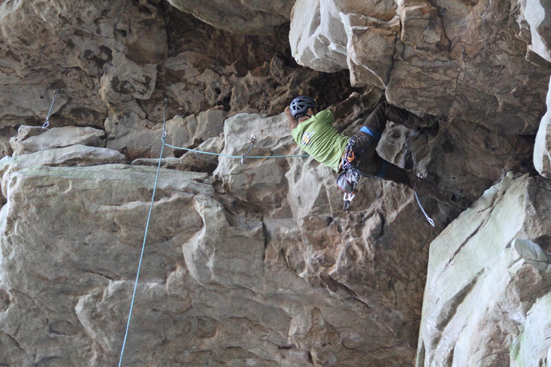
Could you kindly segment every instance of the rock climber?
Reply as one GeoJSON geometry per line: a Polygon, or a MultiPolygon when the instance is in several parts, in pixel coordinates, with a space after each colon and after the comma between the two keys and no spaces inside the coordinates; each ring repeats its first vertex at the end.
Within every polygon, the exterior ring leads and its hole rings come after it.
{"type": "Polygon", "coordinates": [[[377,144],[386,125],[387,121],[392,121],[412,129],[428,128],[429,123],[414,114],[402,109],[391,105],[385,101],[378,104],[372,113],[368,116],[360,130],[353,137],[348,137],[339,133],[332,123],[350,111],[358,99],[360,95],[354,92],[345,100],[323,111],[316,113],[316,102],[308,96],[300,96],[294,99],[285,110],[293,138],[298,145],[315,160],[341,173],[337,181],[338,186],[346,193],[353,193],[355,187],[353,175],[360,176],[384,179],[408,186],[420,195],[431,197],[447,204],[458,200],[453,193],[439,189],[432,183],[400,168],[390,163],[379,156],[376,150],[377,144]]]}

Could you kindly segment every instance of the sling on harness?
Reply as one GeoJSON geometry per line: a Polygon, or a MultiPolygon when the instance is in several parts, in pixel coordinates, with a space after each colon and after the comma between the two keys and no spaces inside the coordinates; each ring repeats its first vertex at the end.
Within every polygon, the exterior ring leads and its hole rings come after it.
{"type": "Polygon", "coordinates": [[[355,143],[354,139],[350,139],[345,149],[345,152],[343,157],[342,166],[343,172],[338,176],[337,181],[337,185],[344,193],[343,202],[344,200],[343,209],[344,211],[348,210],[351,202],[355,196],[355,190],[360,178],[360,174],[358,170],[354,167],[352,163],[355,158],[355,154],[353,150],[355,143]]]}
{"type": "MultiPolygon", "coordinates": [[[[343,202],[344,200],[343,208],[344,212],[348,210],[351,202],[355,196],[355,189],[359,182],[361,176],[367,176],[363,174],[354,166],[353,161],[355,160],[356,156],[354,149],[356,142],[352,136],[345,148],[342,164],[341,166],[343,171],[337,178],[337,185],[344,193],[343,202]]],[[[363,125],[360,131],[372,136],[374,138],[373,142],[377,142],[381,139],[381,134],[375,130],[363,125]]],[[[377,178],[383,178],[386,172],[388,163],[383,160],[383,164],[376,176],[371,176],[377,178]]],[[[357,155],[361,155],[371,143],[370,143],[357,155]]]]}

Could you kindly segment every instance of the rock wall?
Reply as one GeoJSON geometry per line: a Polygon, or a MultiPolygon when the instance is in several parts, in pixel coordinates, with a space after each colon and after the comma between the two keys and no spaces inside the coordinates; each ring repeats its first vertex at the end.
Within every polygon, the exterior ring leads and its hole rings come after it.
{"type": "MultiPolygon", "coordinates": [[[[342,215],[340,198],[329,172],[312,161],[284,160],[250,160],[242,167],[237,160],[221,159],[214,177],[204,173],[162,169],[156,197],[124,364],[179,366],[229,365],[294,366],[336,365],[413,365],[426,257],[411,261],[414,254],[426,252],[426,238],[435,237],[449,214],[449,207],[437,206],[437,230],[425,223],[411,195],[395,185],[364,181],[362,203],[371,209],[358,211],[350,217],[342,215]],[[324,178],[316,189],[300,190],[312,182],[304,167],[324,178]],[[402,232],[403,218],[410,218],[410,232],[402,232]]],[[[0,361],[9,366],[100,366],[116,364],[121,345],[155,172],[154,168],[126,165],[124,156],[114,150],[77,144],[4,158],[1,164],[3,194],[0,275],[2,300],[0,361]]],[[[287,154],[296,151],[288,136],[284,115],[266,119],[256,115],[237,115],[225,123],[225,155],[241,151],[253,126],[267,126],[258,133],[254,155],[287,154]]]]}
{"type": "Polygon", "coordinates": [[[463,213],[431,243],[417,359],[417,366],[545,366],[551,361],[549,351],[549,292],[551,261],[549,256],[551,232],[550,218],[551,184],[544,179],[508,174],[501,182],[490,189],[468,210],[463,213]]]}
{"type": "MultiPolygon", "coordinates": [[[[521,32],[529,27],[526,21],[522,30],[515,19],[525,14],[536,23],[541,17],[531,10],[533,1],[526,5],[529,9],[521,13],[521,7],[507,1],[496,2],[490,1],[462,2],[457,0],[429,1],[389,1],[373,2],[322,0],[296,0],[291,17],[290,42],[294,56],[300,64],[322,71],[349,70],[352,83],[356,86],[370,85],[385,89],[388,100],[407,109],[454,117],[479,123],[495,131],[516,134],[534,134],[545,110],[544,103],[550,72],[549,63],[534,52],[527,50],[526,34],[521,32]]],[[[545,19],[537,28],[545,35],[545,19]]]]}
{"type": "Polygon", "coordinates": [[[273,31],[274,26],[278,26],[288,22],[290,12],[294,2],[293,0],[276,1],[276,2],[261,0],[235,0],[220,2],[210,0],[206,1],[184,0],[168,0],[172,5],[184,12],[192,14],[197,18],[215,27],[241,34],[259,34],[273,31]]]}
{"type": "MultiPolygon", "coordinates": [[[[349,84],[341,75],[324,75],[298,67],[289,55],[286,26],[272,28],[271,34],[263,37],[239,36],[210,27],[162,1],[142,1],[120,0],[111,3],[75,4],[62,0],[50,1],[35,0],[24,2],[10,2],[2,5],[0,56],[3,60],[0,71],[0,103],[3,107],[0,113],[3,140],[7,141],[14,132],[12,128],[22,125],[40,126],[46,118],[55,89],[59,91],[52,109],[51,127],[72,126],[91,126],[104,129],[108,147],[123,151],[129,159],[152,157],[159,153],[155,145],[159,141],[163,110],[163,98],[169,98],[167,116],[180,115],[190,125],[209,123],[221,126],[225,118],[239,112],[280,113],[290,98],[297,93],[324,95],[327,105],[347,96],[349,84]]],[[[192,134],[189,138],[176,142],[192,147],[211,137],[194,126],[184,126],[181,121],[173,124],[174,134],[192,134]]]]}
{"type": "MultiPolygon", "coordinates": [[[[551,178],[551,115],[549,111],[542,118],[536,137],[536,140],[534,148],[534,165],[538,172],[544,177],[551,178]]],[[[548,111],[551,105],[551,86],[547,98],[548,111]]]]}
{"type": "Polygon", "coordinates": [[[482,199],[455,220],[463,209],[420,198],[436,226],[429,226],[409,189],[381,180],[363,179],[350,213],[342,211],[342,194],[335,188],[335,173],[308,158],[252,159],[238,160],[165,147],[130,332],[123,365],[196,366],[401,366],[450,364],[461,365],[533,365],[547,353],[546,324],[536,321],[545,315],[549,240],[547,181],[525,175],[546,174],[549,135],[544,127],[534,138],[543,111],[549,75],[545,52],[547,17],[536,2],[379,1],[369,2],[322,0],[272,3],[260,1],[207,2],[146,0],[88,4],[37,0],[0,3],[0,105],[0,144],[4,157],[0,162],[0,366],[109,366],[117,364],[123,339],[160,150],[165,97],[167,144],[238,156],[248,149],[252,132],[257,138],[251,156],[302,154],[290,137],[283,109],[296,94],[312,95],[323,109],[349,95],[352,84],[361,88],[362,98],[340,124],[348,136],[356,132],[381,97],[419,113],[445,114],[449,116],[433,129],[414,131],[390,122],[377,149],[384,158],[471,200],[482,199]],[[489,301],[487,310],[473,306],[471,295],[495,294],[498,306],[489,301]],[[54,90],[58,90],[49,130],[41,130],[54,90]],[[464,260],[458,267],[439,268],[451,251],[464,260]],[[468,343],[480,332],[488,341],[485,347],[468,343]],[[295,60],[319,71],[298,67],[295,60]],[[466,325],[463,332],[448,325],[466,325]],[[457,293],[445,293],[455,284],[457,293]]]}

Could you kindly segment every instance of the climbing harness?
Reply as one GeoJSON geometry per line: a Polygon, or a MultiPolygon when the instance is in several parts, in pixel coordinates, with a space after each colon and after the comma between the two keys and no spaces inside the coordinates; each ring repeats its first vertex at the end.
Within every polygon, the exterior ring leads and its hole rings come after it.
{"type": "MultiPolygon", "coordinates": [[[[344,192],[343,201],[343,210],[345,211],[349,210],[351,203],[355,196],[355,190],[359,182],[361,176],[365,176],[353,165],[353,162],[356,157],[354,150],[355,142],[354,138],[351,138],[346,146],[341,165],[343,172],[338,175],[337,182],[337,186],[344,192]]],[[[435,227],[435,222],[426,212],[419,199],[417,192],[414,191],[417,203],[428,222],[431,226],[435,227]]],[[[365,126],[362,126],[361,131],[374,137],[376,141],[380,140],[381,134],[375,130],[365,126]]],[[[388,168],[388,162],[385,159],[377,175],[368,177],[372,178],[383,178],[388,168]]],[[[361,155],[368,145],[357,155],[361,155]]]]}
{"type": "Polygon", "coordinates": [[[54,105],[55,99],[58,94],[58,90],[55,90],[54,95],[52,99],[51,105],[46,119],[43,125],[42,124],[42,129],[47,129],[49,126],[50,125],[49,120],[54,105]]]}
{"type": "Polygon", "coordinates": [[[162,164],[163,154],[165,146],[180,150],[184,150],[204,154],[230,158],[241,159],[241,165],[243,162],[244,158],[257,159],[280,158],[291,158],[308,157],[308,155],[284,155],[262,156],[248,156],[256,141],[256,138],[254,134],[250,136],[251,145],[246,153],[239,156],[227,155],[218,153],[208,152],[187,148],[173,146],[165,142],[168,134],[166,128],[166,110],[168,101],[165,97],[164,101],[163,122],[163,132],[161,138],[162,145],[159,158],[151,201],[146,223],[145,231],[141,250],[137,272],[135,281],[125,333],[118,366],[121,367],[125,348],[128,338],[130,324],[136,296],[137,289],[145,248],[155,196],[159,178],[160,170],[162,164]]]}
{"type": "MultiPolygon", "coordinates": [[[[345,211],[349,210],[351,201],[355,198],[355,189],[359,182],[361,176],[365,176],[354,166],[353,161],[355,160],[356,156],[354,149],[356,142],[354,137],[349,139],[349,140],[345,149],[341,165],[343,172],[337,177],[337,185],[344,193],[343,202],[343,210],[345,211]]],[[[360,131],[372,136],[375,139],[369,142],[358,155],[360,155],[374,142],[378,142],[382,135],[377,131],[366,126],[362,126],[360,131]]],[[[377,175],[372,177],[378,178],[382,178],[386,172],[387,162],[383,160],[383,164],[377,175]]]]}

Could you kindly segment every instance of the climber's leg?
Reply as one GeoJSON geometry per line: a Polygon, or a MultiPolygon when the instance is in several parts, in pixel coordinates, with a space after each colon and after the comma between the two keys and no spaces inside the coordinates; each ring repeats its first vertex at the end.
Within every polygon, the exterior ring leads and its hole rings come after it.
{"type": "Polygon", "coordinates": [[[364,124],[364,126],[370,129],[374,129],[380,135],[383,131],[388,120],[405,126],[412,129],[419,127],[423,127],[427,124],[424,120],[412,113],[403,109],[390,105],[385,101],[378,104],[374,111],[369,115],[364,124]]]}
{"type": "Polygon", "coordinates": [[[427,196],[449,204],[452,200],[453,194],[444,190],[439,189],[435,185],[428,181],[420,178],[411,173],[400,168],[384,160],[375,152],[369,157],[364,157],[363,154],[354,161],[356,167],[364,176],[372,178],[375,177],[405,185],[412,189],[422,196],[427,196]]]}
{"type": "Polygon", "coordinates": [[[453,193],[438,188],[432,183],[398,167],[388,162],[384,161],[382,168],[384,171],[381,178],[387,180],[406,185],[422,196],[427,196],[448,204],[452,203],[453,193]]]}

